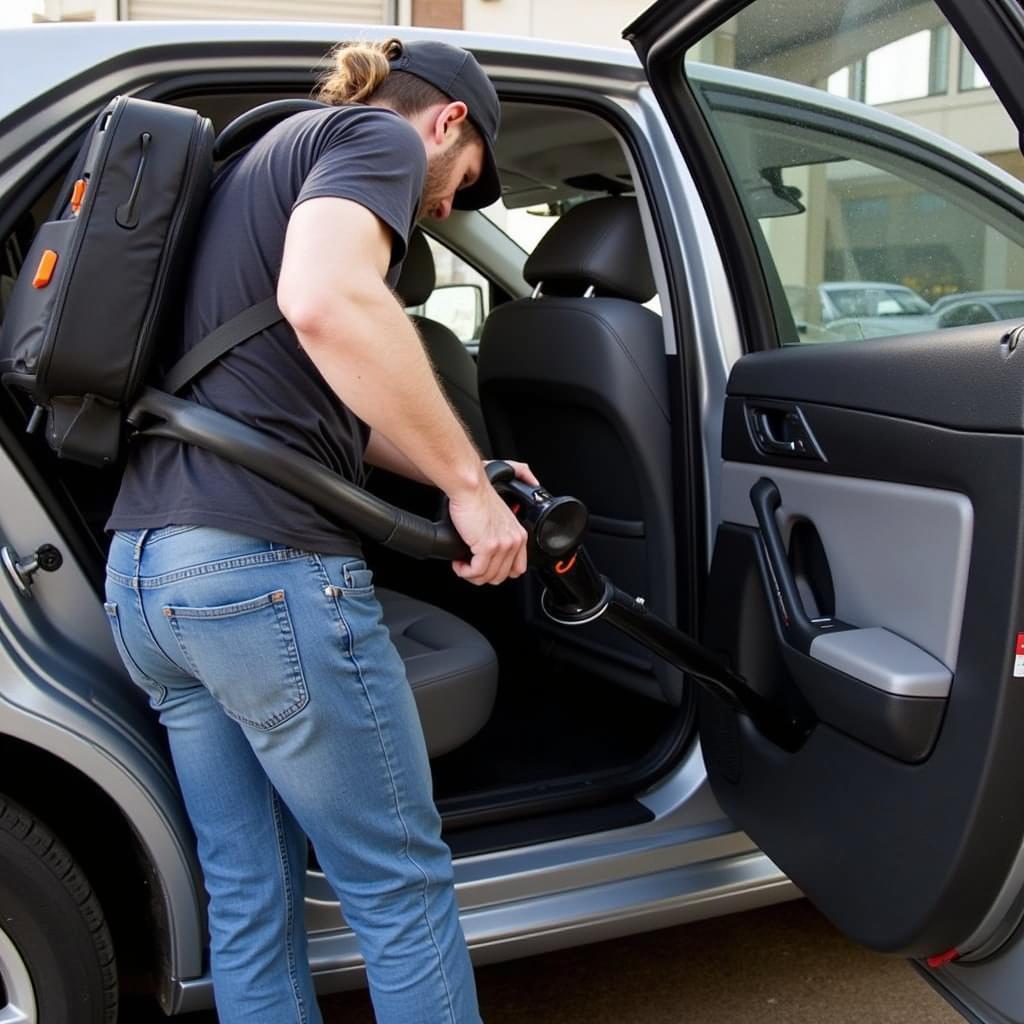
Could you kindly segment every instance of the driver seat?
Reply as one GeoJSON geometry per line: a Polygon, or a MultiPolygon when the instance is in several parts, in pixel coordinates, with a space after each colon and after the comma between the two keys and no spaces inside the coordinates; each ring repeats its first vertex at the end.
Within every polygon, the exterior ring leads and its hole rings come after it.
{"type": "MultiPolygon", "coordinates": [[[[590,512],[584,543],[599,569],[625,591],[644,597],[652,611],[671,622],[676,619],[676,557],[671,422],[663,323],[660,316],[643,305],[657,293],[637,201],[626,196],[591,199],[568,210],[541,240],[524,266],[524,277],[535,289],[533,296],[497,305],[485,322],[479,348],[479,386],[487,427],[496,453],[528,463],[549,492],[578,496],[590,512]]],[[[682,673],[600,621],[568,629],[552,625],[542,610],[538,588],[527,584],[526,623],[543,633],[560,659],[624,687],[676,705],[682,698],[682,673]]]]}

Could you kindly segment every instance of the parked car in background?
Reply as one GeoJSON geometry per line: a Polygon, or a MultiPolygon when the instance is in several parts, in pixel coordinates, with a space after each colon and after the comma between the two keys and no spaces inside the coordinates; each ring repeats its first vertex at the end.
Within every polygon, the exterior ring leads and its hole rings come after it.
{"type": "Polygon", "coordinates": [[[800,286],[786,286],[785,291],[794,315],[800,322],[805,341],[809,327],[813,324],[826,329],[818,332],[818,340],[878,337],[928,330],[933,324],[930,305],[912,289],[898,284],[866,281],[825,281],[810,289],[800,286]],[[808,305],[809,296],[814,297],[808,305]]]}
{"type": "Polygon", "coordinates": [[[1024,291],[989,292],[977,291],[956,293],[942,297],[933,304],[932,313],[935,318],[935,325],[940,328],[957,327],[1003,320],[1018,320],[1024,317],[1024,291]]]}
{"type": "MultiPolygon", "coordinates": [[[[1024,661],[1024,537],[1018,514],[1024,503],[1024,352],[1001,345],[1007,323],[939,330],[919,293],[886,280],[1013,282],[1024,265],[1024,185],[999,167],[914,123],[804,83],[828,80],[895,32],[939,33],[948,48],[962,36],[1018,126],[1024,129],[1024,16],[1012,0],[753,0],[661,0],[626,30],[639,55],[506,37],[429,32],[472,49],[494,79],[504,108],[497,155],[505,190],[501,205],[425,225],[432,246],[402,296],[454,362],[438,370],[478,415],[483,450],[529,461],[552,494],[576,494],[590,509],[586,548],[610,579],[726,661],[779,716],[813,723],[797,741],[780,743],[642,647],[594,623],[555,625],[534,580],[495,590],[467,588],[442,564],[371,550],[377,581],[407,611],[388,621],[410,666],[449,664],[452,617],[472,625],[490,646],[500,674],[494,710],[463,688],[441,688],[438,707],[461,731],[432,761],[434,789],[453,856],[464,934],[480,964],[808,895],[846,935],[874,949],[912,958],[960,1008],[987,1022],[1024,1019],[1024,800],[1024,661]],[[569,209],[602,203],[596,234],[555,216],[518,232],[528,208],[569,209]],[[816,307],[798,314],[793,287],[816,307]]],[[[42,437],[24,432],[30,409],[3,390],[0,424],[0,1021],[110,1023],[120,987],[156,994],[169,1015],[211,1005],[201,879],[162,733],[119,662],[103,606],[104,523],[119,475],[56,460],[42,437]]],[[[10,73],[0,98],[0,314],[38,228],[67,201],[67,169],[95,113],[117,92],[196,108],[220,129],[267,100],[308,96],[329,46],[349,34],[385,39],[397,30],[293,23],[58,25],[0,32],[0,56],[10,73]]],[[[304,909],[317,984],[323,992],[361,984],[363,960],[312,852],[304,909]]],[[[437,498],[376,474],[366,484],[376,495],[433,512],[437,498]]]]}
{"type": "Polygon", "coordinates": [[[873,319],[892,317],[920,317],[930,313],[930,307],[916,292],[904,286],[882,282],[842,281],[828,281],[821,284],[818,289],[822,303],[822,321],[827,323],[844,318],[873,319]]]}

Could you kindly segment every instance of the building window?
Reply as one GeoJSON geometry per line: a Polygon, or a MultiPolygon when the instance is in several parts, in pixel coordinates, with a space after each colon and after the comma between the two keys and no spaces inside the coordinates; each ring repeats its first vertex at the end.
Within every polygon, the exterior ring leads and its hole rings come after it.
{"type": "Polygon", "coordinates": [[[947,93],[949,86],[949,42],[948,25],[908,35],[876,49],[851,64],[839,69],[828,77],[826,89],[833,94],[874,105],[880,105],[947,93]]]}
{"type": "Polygon", "coordinates": [[[965,46],[961,44],[960,55],[959,91],[968,91],[988,87],[990,83],[965,46]]]}

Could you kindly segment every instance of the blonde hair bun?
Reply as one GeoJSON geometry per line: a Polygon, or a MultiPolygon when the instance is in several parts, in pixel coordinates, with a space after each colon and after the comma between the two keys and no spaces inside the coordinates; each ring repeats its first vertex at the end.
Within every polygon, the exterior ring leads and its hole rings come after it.
{"type": "Polygon", "coordinates": [[[390,62],[401,55],[403,47],[399,39],[393,38],[383,42],[345,42],[338,45],[332,53],[334,68],[320,83],[317,98],[329,104],[341,104],[365,102],[390,74],[390,62]]]}

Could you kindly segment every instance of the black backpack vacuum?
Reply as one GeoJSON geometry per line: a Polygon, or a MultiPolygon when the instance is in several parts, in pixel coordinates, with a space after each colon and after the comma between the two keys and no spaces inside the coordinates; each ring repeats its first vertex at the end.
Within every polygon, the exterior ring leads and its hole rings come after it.
{"type": "Polygon", "coordinates": [[[212,124],[192,109],[118,96],[107,105],[92,127],[73,164],[52,217],[38,230],[16,281],[0,334],[0,376],[5,387],[28,396],[34,408],[27,427],[32,432],[45,422],[45,437],[57,456],[101,467],[117,460],[125,437],[125,415],[145,384],[156,384],[173,394],[228,350],[282,319],[273,296],[239,314],[196,346],[158,381],[154,381],[159,354],[171,351],[179,329],[183,280],[210,185],[215,159],[234,155],[286,115],[322,105],[302,99],[266,103],[229,124],[215,144],[212,124]]]}

